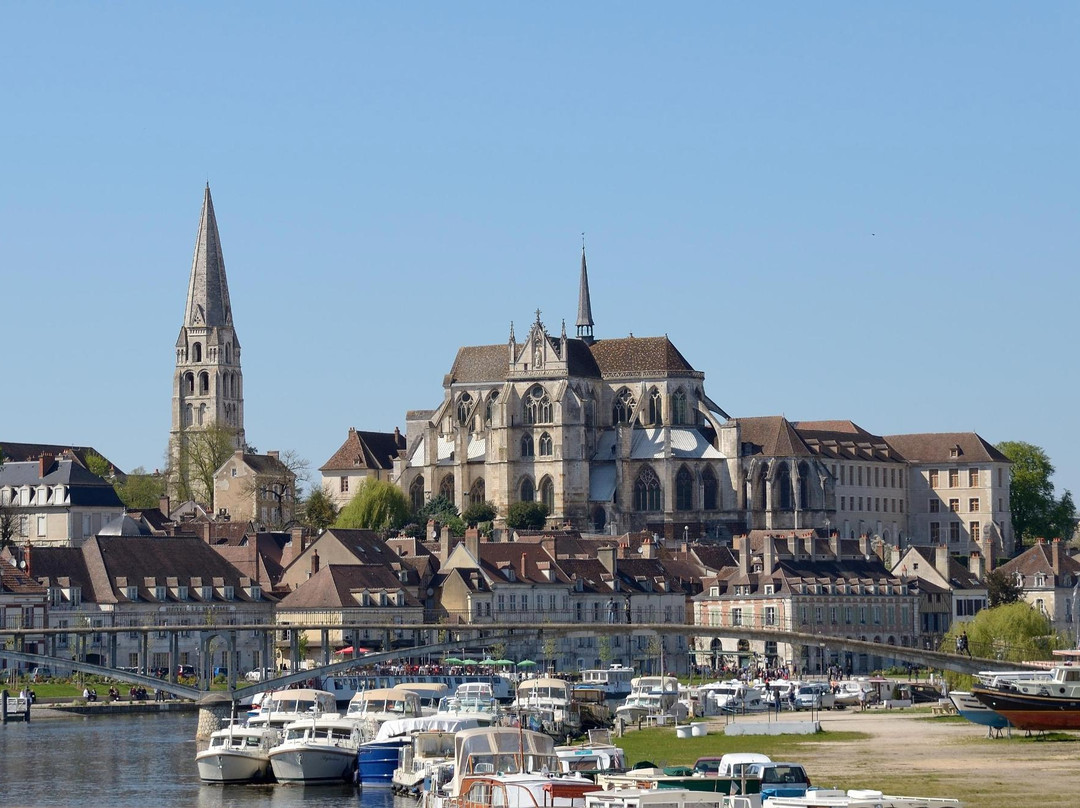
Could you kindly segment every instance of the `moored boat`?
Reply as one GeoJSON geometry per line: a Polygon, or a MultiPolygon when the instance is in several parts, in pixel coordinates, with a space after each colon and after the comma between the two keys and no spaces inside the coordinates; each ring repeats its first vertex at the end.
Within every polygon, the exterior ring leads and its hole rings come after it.
{"type": "MultiPolygon", "coordinates": [[[[1009,721],[1015,727],[1029,731],[1073,730],[1080,729],[1080,666],[1072,661],[1052,666],[1048,679],[1044,673],[1034,671],[1028,676],[1004,679],[992,687],[973,687],[971,692],[980,702],[1009,721]]],[[[1056,652],[1057,655],[1080,660],[1080,651],[1056,652]]]]}
{"type": "Polygon", "coordinates": [[[297,688],[268,692],[264,695],[255,711],[248,716],[247,725],[253,727],[272,727],[280,729],[291,723],[301,719],[336,711],[336,699],[331,692],[307,688],[297,688]]]}
{"type": "Polygon", "coordinates": [[[270,750],[269,755],[272,770],[278,782],[287,783],[320,784],[352,781],[356,767],[357,753],[361,740],[359,730],[355,722],[335,713],[294,722],[286,727],[282,742],[270,750]]]}
{"type": "Polygon", "coordinates": [[[268,779],[270,766],[269,751],[280,739],[280,731],[271,727],[249,727],[233,724],[212,733],[207,748],[195,756],[200,779],[206,782],[231,783],[260,782],[268,779]]]}

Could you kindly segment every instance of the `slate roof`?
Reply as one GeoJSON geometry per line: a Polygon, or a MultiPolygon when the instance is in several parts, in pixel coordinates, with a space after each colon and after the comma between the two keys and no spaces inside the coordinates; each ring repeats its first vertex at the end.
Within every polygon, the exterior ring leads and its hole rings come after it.
{"type": "Polygon", "coordinates": [[[44,452],[58,457],[65,452],[74,456],[85,469],[88,465],[87,457],[92,454],[104,457],[116,474],[123,476],[123,472],[92,447],[37,443],[21,443],[0,441],[0,450],[6,462],[24,462],[37,461],[44,452]]]}
{"type": "Polygon", "coordinates": [[[991,444],[974,432],[956,432],[952,433],[926,433],[885,436],[885,440],[894,447],[910,462],[923,463],[958,461],[965,462],[996,462],[1011,463],[1009,459],[991,444]],[[959,457],[952,457],[952,449],[959,447],[959,457]]]}
{"type": "Polygon", "coordinates": [[[75,460],[68,458],[61,458],[53,461],[42,477],[39,462],[16,462],[6,461],[0,471],[0,486],[20,487],[25,485],[34,486],[41,484],[48,485],[64,485],[68,487],[68,496],[72,505],[123,508],[123,504],[112,485],[107,481],[91,472],[75,460]]]}
{"type": "MultiPolygon", "coordinates": [[[[400,582],[395,574],[386,567],[362,565],[327,565],[297,587],[278,604],[279,609],[359,608],[358,604],[352,594],[357,590],[371,590],[402,591],[405,595],[404,606],[419,607],[419,603],[400,582]]],[[[366,608],[394,608],[394,606],[379,607],[366,608]]]]}
{"type": "Polygon", "coordinates": [[[362,469],[392,469],[394,460],[398,457],[399,452],[406,448],[406,438],[397,431],[389,433],[368,431],[359,431],[351,427],[348,436],[340,448],[320,467],[320,471],[330,471],[362,469]]]}
{"type": "Polygon", "coordinates": [[[184,326],[205,326],[211,328],[232,325],[232,314],[222,249],[209,184],[205,188],[190,276],[184,321],[184,326]]]}

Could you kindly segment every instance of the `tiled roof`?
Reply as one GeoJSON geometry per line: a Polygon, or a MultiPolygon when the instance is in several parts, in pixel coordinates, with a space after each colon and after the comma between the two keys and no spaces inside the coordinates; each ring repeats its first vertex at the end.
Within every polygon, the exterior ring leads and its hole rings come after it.
{"type": "Polygon", "coordinates": [[[976,433],[972,432],[958,433],[928,433],[885,436],[885,440],[910,462],[918,463],[955,461],[964,462],[1011,462],[1006,456],[976,433]]]}
{"type": "Polygon", "coordinates": [[[813,454],[803,441],[791,423],[782,416],[762,416],[735,419],[739,429],[740,442],[744,445],[750,444],[753,448],[752,453],[772,457],[810,456],[813,454]]]}
{"type": "Polygon", "coordinates": [[[314,575],[302,583],[279,603],[278,609],[355,608],[359,606],[352,593],[358,590],[405,592],[405,606],[418,607],[419,603],[400,582],[393,572],[386,567],[362,565],[335,565],[324,566],[314,575]]]}
{"type": "Polygon", "coordinates": [[[6,592],[21,595],[45,595],[46,589],[37,581],[30,577],[22,570],[10,565],[5,561],[0,563],[0,593],[6,592]]]}
{"type": "Polygon", "coordinates": [[[609,377],[627,374],[650,373],[660,374],[671,373],[694,373],[694,369],[667,337],[632,337],[599,340],[589,347],[602,376],[609,377]]]}
{"type": "Polygon", "coordinates": [[[508,565],[512,566],[518,579],[528,582],[549,583],[548,579],[541,571],[540,564],[550,564],[554,572],[553,582],[568,583],[568,577],[542,546],[536,544],[509,542],[481,542],[479,546],[481,566],[489,577],[504,579],[503,569],[508,565]],[[524,569],[521,567],[524,558],[524,569]]]}
{"type": "Polygon", "coordinates": [[[466,346],[459,349],[449,376],[449,382],[458,383],[501,382],[506,380],[509,368],[509,348],[505,343],[500,345],[466,346]]]}
{"type": "Polygon", "coordinates": [[[406,448],[406,438],[397,431],[388,433],[382,432],[362,431],[351,428],[345,441],[333,456],[321,467],[319,471],[329,471],[361,469],[393,469],[393,463],[400,451],[406,448]]]}
{"type": "MultiPolygon", "coordinates": [[[[1055,573],[1053,566],[1053,551],[1054,543],[1040,541],[1018,556],[1003,564],[998,568],[1002,573],[1013,575],[1018,572],[1025,576],[1029,576],[1042,572],[1054,579],[1055,575],[1070,575],[1074,582],[1080,575],[1080,561],[1070,555],[1064,543],[1058,542],[1059,571],[1055,573]]],[[[1031,585],[1030,579],[1026,584],[1031,585]]]]}
{"type": "Polygon", "coordinates": [[[596,558],[590,559],[564,559],[559,561],[559,566],[565,574],[572,579],[576,576],[582,583],[583,591],[594,594],[609,594],[613,592],[612,581],[612,576],[596,558]]]}
{"type": "Polygon", "coordinates": [[[274,475],[283,475],[287,476],[293,474],[288,468],[279,458],[266,454],[258,454],[244,453],[242,456],[243,462],[249,466],[252,470],[259,474],[274,475]]]}

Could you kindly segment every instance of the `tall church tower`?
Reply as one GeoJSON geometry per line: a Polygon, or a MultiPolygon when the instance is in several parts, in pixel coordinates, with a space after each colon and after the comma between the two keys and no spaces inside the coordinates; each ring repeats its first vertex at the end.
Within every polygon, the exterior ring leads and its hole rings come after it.
{"type": "MultiPolygon", "coordinates": [[[[245,446],[243,411],[243,386],[240,362],[240,345],[235,333],[224,262],[210,188],[206,185],[188,288],[184,318],[176,345],[176,362],[173,386],[172,422],[169,449],[169,462],[182,479],[189,476],[183,448],[195,433],[206,432],[211,426],[226,427],[232,434],[233,449],[245,446]]],[[[173,495],[182,495],[189,487],[178,483],[169,486],[173,495]]],[[[202,493],[210,498],[212,491],[202,493]]]]}

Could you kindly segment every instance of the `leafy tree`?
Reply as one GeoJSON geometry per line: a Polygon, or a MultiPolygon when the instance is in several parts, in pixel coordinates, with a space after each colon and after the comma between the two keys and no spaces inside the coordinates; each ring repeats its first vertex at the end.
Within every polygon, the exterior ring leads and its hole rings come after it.
{"type": "Polygon", "coordinates": [[[213,505],[214,487],[214,474],[237,448],[237,430],[216,422],[199,429],[188,428],[181,435],[179,452],[169,470],[170,480],[170,489],[176,492],[181,501],[193,500],[209,506],[213,505]]]}
{"type": "Polygon", "coordinates": [[[134,509],[148,509],[158,507],[166,489],[166,481],[164,476],[159,473],[149,473],[142,467],[138,467],[123,478],[117,478],[113,484],[118,496],[127,508],[134,509]]]}
{"type": "Polygon", "coordinates": [[[409,514],[408,504],[402,491],[390,482],[369,477],[363,480],[353,498],[340,512],[333,526],[343,528],[385,530],[394,529],[404,524],[409,514]]]}
{"type": "Polygon", "coordinates": [[[1071,539],[1075,525],[1075,509],[1070,492],[1066,491],[1060,500],[1056,498],[1051,478],[1055,470],[1047,454],[1042,448],[1029,443],[1014,441],[998,443],[997,448],[1013,462],[1010,489],[1010,501],[1013,526],[1022,543],[1031,544],[1039,537],[1071,539]]]}
{"type": "Polygon", "coordinates": [[[985,581],[988,591],[988,603],[991,608],[1018,602],[1021,597],[1021,589],[1011,577],[1000,570],[993,570],[986,575],[985,581]]]}
{"type": "Polygon", "coordinates": [[[419,524],[422,529],[426,529],[427,522],[431,519],[449,528],[452,535],[459,536],[464,535],[466,525],[464,520],[460,516],[457,508],[449,498],[439,495],[431,499],[412,515],[412,520],[419,524]]]}
{"type": "Polygon", "coordinates": [[[512,529],[542,529],[546,523],[547,509],[545,503],[532,501],[530,502],[517,502],[509,505],[506,522],[507,526],[512,529]]]}
{"type": "Polygon", "coordinates": [[[1012,662],[1051,659],[1053,650],[1069,646],[1067,641],[1053,630],[1049,617],[1026,602],[1020,601],[980,611],[973,620],[965,623],[954,623],[943,640],[941,650],[948,652],[955,651],[955,637],[965,630],[968,636],[968,646],[972,656],[1012,662]]]}
{"type": "Polygon", "coordinates": [[[497,508],[492,502],[481,502],[469,505],[461,515],[462,519],[469,525],[476,525],[483,522],[490,522],[494,520],[497,515],[497,508]]]}
{"type": "Polygon", "coordinates": [[[93,474],[106,480],[112,480],[114,471],[112,467],[106,459],[96,452],[90,451],[85,456],[87,469],[93,474]]]}
{"type": "Polygon", "coordinates": [[[334,523],[338,516],[338,509],[322,488],[318,487],[312,490],[303,503],[300,513],[301,522],[306,526],[316,532],[324,530],[334,523]]]}

